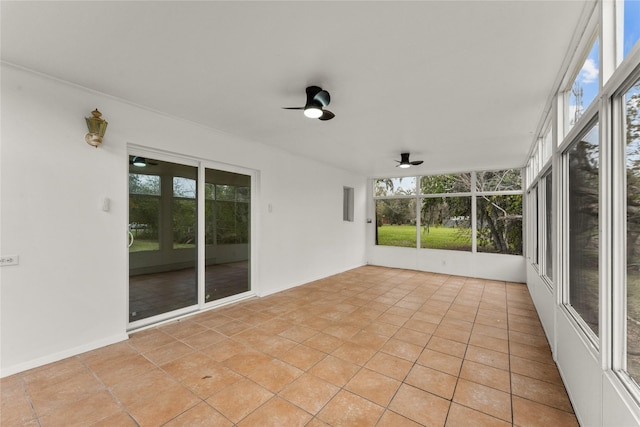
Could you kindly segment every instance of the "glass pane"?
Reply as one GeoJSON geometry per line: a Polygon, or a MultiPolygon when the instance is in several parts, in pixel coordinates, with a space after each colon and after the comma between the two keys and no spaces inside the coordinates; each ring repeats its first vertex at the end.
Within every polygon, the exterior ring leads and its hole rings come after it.
{"type": "Polygon", "coordinates": [[[216,185],[216,198],[219,200],[223,200],[236,201],[236,187],[231,185],[216,185]]]}
{"type": "Polygon", "coordinates": [[[215,184],[205,183],[204,187],[205,189],[205,199],[208,200],[214,200],[215,198],[215,184]]]}
{"type": "Polygon", "coordinates": [[[457,197],[425,198],[422,200],[421,217],[421,247],[426,248],[467,251],[471,251],[472,247],[472,237],[470,220],[471,216],[471,196],[467,197],[457,197]]]}
{"type": "Polygon", "coordinates": [[[194,179],[179,177],[173,177],[173,196],[176,197],[189,198],[196,199],[196,180],[194,179]]]}
{"type": "Polygon", "coordinates": [[[249,273],[250,259],[250,239],[251,197],[251,176],[211,169],[205,169],[205,188],[215,188],[215,201],[213,195],[205,204],[205,255],[206,259],[205,286],[205,303],[248,291],[250,287],[250,277],[249,273]]]}
{"type": "Polygon", "coordinates": [[[130,164],[130,180],[131,190],[155,194],[153,195],[131,193],[129,200],[130,236],[133,240],[129,254],[129,321],[133,322],[197,304],[197,261],[196,238],[197,233],[196,186],[197,168],[148,158],[145,171],[149,171],[149,175],[141,175],[136,172],[141,168],[130,164]]]}
{"type": "Polygon", "coordinates": [[[238,187],[237,190],[237,200],[241,202],[249,202],[250,200],[250,188],[248,187],[238,187]]]}
{"type": "Polygon", "coordinates": [[[129,199],[129,230],[131,234],[132,241],[128,252],[153,251],[160,250],[159,232],[160,198],[156,196],[151,196],[134,194],[130,194],[129,199]]]}
{"type": "Polygon", "coordinates": [[[376,244],[379,245],[389,246],[416,247],[416,202],[415,198],[402,199],[376,200],[376,244]]]}
{"type": "Polygon", "coordinates": [[[197,207],[196,200],[182,199],[173,199],[173,249],[196,248],[196,231],[197,223],[196,219],[197,211],[197,207]]]}
{"type": "Polygon", "coordinates": [[[553,265],[552,236],[552,187],[553,189],[552,180],[552,174],[548,173],[545,178],[545,275],[553,281],[553,265]]]}
{"type": "Polygon", "coordinates": [[[453,174],[429,176],[424,176],[420,178],[420,188],[421,194],[432,194],[455,193],[469,193],[471,190],[471,173],[465,173],[463,174],[453,174]]]}
{"type": "Polygon", "coordinates": [[[494,196],[477,196],[477,251],[506,254],[522,255],[522,195],[498,195],[494,196]]]}
{"type": "Polygon", "coordinates": [[[403,178],[394,178],[376,179],[374,183],[374,195],[378,197],[400,195],[414,195],[416,191],[416,177],[405,177],[403,178]]]}
{"type": "Polygon", "coordinates": [[[624,0],[623,5],[624,10],[623,27],[623,58],[626,57],[631,50],[637,43],[640,39],[640,1],[636,0],[624,0]]]}
{"type": "Polygon", "coordinates": [[[540,233],[539,208],[539,199],[538,184],[532,188],[530,193],[531,209],[533,220],[533,224],[532,224],[534,228],[531,242],[532,246],[533,264],[538,265],[539,263],[539,241],[541,237],[540,233]]]}
{"type": "Polygon", "coordinates": [[[599,90],[599,41],[597,38],[587,58],[573,83],[569,92],[569,117],[568,130],[572,128],[578,121],[584,112],[594,100],[599,90]]]}
{"type": "Polygon", "coordinates": [[[133,194],[137,194],[160,195],[160,177],[155,175],[149,175],[134,173],[129,173],[129,193],[133,194]]]}
{"type": "Polygon", "coordinates": [[[522,190],[522,184],[521,169],[509,169],[507,170],[492,171],[476,172],[476,185],[477,191],[483,192],[494,191],[501,191],[522,190]]]}
{"type": "Polygon", "coordinates": [[[569,255],[569,303],[583,319],[596,335],[599,333],[599,192],[599,126],[595,125],[587,134],[574,144],[567,152],[569,167],[568,175],[569,255]]]}
{"type": "Polygon", "coordinates": [[[640,384],[640,109],[640,80],[625,94],[626,118],[626,193],[627,215],[627,231],[626,235],[627,245],[626,279],[627,293],[627,369],[629,373],[640,384]]]}

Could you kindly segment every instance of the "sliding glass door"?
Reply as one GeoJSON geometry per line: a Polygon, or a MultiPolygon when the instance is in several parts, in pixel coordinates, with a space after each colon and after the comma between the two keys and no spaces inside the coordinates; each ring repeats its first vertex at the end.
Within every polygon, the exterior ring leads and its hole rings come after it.
{"type": "Polygon", "coordinates": [[[205,169],[205,176],[205,286],[205,303],[229,296],[248,291],[250,287],[249,267],[250,253],[250,226],[251,176],[211,169],[205,169]]]}
{"type": "Polygon", "coordinates": [[[250,282],[251,176],[243,174],[139,156],[129,156],[129,323],[136,327],[202,308],[216,301],[247,292],[251,289],[250,282]],[[205,219],[200,222],[202,229],[198,229],[198,214],[205,219]],[[201,257],[199,262],[199,243],[203,246],[200,251],[201,257]]]}

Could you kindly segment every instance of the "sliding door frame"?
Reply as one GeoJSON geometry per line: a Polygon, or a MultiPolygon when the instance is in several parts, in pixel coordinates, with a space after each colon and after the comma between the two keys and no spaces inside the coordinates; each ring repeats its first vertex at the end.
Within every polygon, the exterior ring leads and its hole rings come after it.
{"type": "MultiPolygon", "coordinates": [[[[127,253],[127,276],[125,281],[127,300],[127,332],[138,330],[154,326],[196,313],[234,303],[258,295],[257,284],[258,246],[257,231],[257,209],[259,197],[258,188],[259,171],[211,160],[146,147],[133,144],[128,144],[126,157],[127,165],[126,170],[129,175],[129,156],[138,156],[161,161],[176,163],[197,168],[197,267],[196,275],[197,279],[197,303],[193,305],[135,321],[129,323],[129,305],[130,301],[129,276],[128,234],[126,247],[127,253]],[[241,293],[209,302],[205,302],[205,273],[206,269],[205,256],[206,243],[204,238],[205,230],[205,169],[212,169],[250,176],[250,219],[249,242],[249,290],[241,293]]],[[[127,215],[125,229],[129,228],[129,208],[126,208],[127,215]]],[[[128,180],[127,178],[126,199],[128,204],[128,180]]]]}

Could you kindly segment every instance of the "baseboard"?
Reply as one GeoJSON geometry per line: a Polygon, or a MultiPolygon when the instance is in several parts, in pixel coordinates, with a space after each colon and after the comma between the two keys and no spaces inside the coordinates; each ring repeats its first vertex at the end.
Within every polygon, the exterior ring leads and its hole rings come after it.
{"type": "Polygon", "coordinates": [[[0,378],[2,378],[58,361],[90,351],[112,344],[127,340],[128,336],[125,332],[117,335],[109,337],[80,346],[72,348],[59,352],[8,367],[0,369],[0,378]]]}

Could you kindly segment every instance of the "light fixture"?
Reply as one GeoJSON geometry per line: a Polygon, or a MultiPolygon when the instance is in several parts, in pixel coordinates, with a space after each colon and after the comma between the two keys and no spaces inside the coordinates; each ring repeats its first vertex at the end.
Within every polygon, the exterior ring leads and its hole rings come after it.
{"type": "Polygon", "coordinates": [[[412,165],[409,163],[401,163],[397,166],[400,168],[408,168],[412,165]]]}
{"type": "Polygon", "coordinates": [[[135,156],[132,160],[132,164],[137,167],[145,167],[147,166],[146,159],[143,157],[139,157],[135,156]]]}
{"type": "Polygon", "coordinates": [[[101,117],[102,114],[96,109],[92,113],[93,118],[85,117],[85,118],[89,132],[85,137],[85,140],[88,144],[97,148],[102,142],[108,123],[103,119],[101,117]]]}
{"type": "Polygon", "coordinates": [[[311,105],[304,108],[304,115],[309,118],[320,118],[323,114],[323,112],[322,108],[314,105],[311,105]]]}

